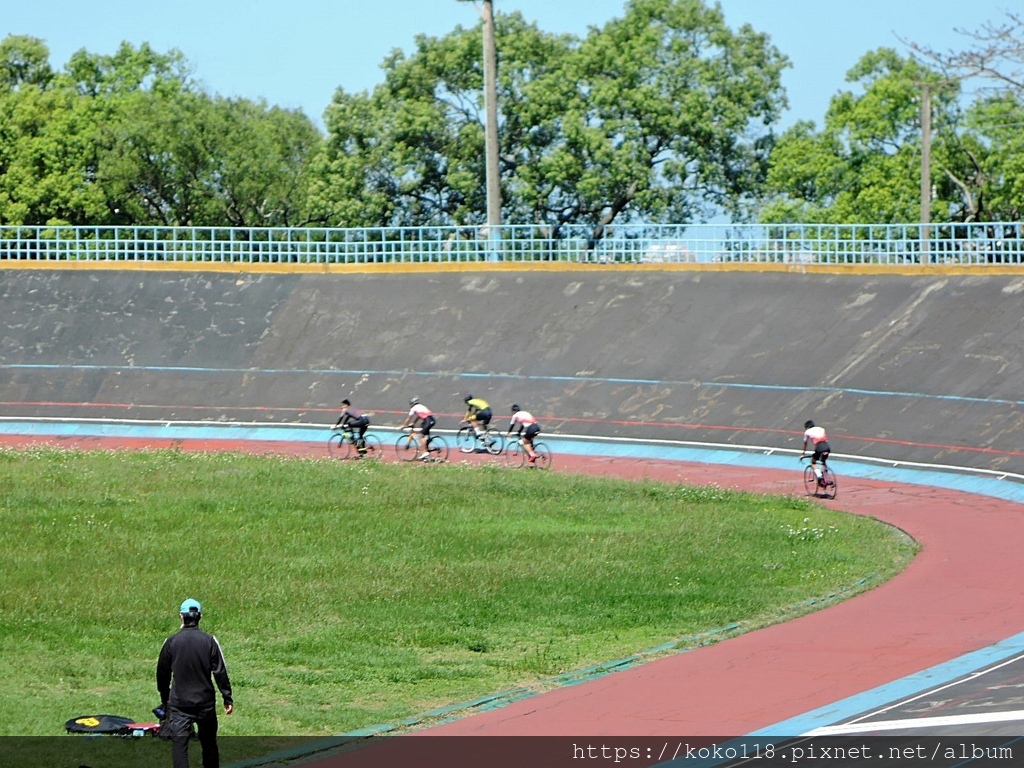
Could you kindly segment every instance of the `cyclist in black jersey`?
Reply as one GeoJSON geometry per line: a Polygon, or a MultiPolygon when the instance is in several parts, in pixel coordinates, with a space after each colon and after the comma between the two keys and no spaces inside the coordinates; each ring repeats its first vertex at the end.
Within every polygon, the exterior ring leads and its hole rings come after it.
{"type": "Polygon", "coordinates": [[[340,402],[343,409],[334,425],[334,429],[349,427],[357,435],[356,440],[356,448],[361,455],[366,452],[365,434],[370,423],[369,417],[351,406],[351,402],[346,398],[340,402]]]}

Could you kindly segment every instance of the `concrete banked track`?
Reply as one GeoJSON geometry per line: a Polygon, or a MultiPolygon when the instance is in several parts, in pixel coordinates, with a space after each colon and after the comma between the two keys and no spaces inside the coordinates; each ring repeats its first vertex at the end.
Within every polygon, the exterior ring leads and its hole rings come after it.
{"type": "Polygon", "coordinates": [[[488,398],[501,418],[516,401],[542,418],[546,432],[751,444],[795,449],[806,417],[827,424],[837,453],[1024,472],[1024,419],[1018,399],[1024,391],[1024,274],[881,274],[687,270],[605,267],[521,269],[483,266],[450,270],[329,273],[8,268],[0,271],[0,414],[13,416],[326,423],[343,396],[376,413],[375,424],[395,424],[413,394],[444,415],[441,426],[455,426],[465,392],[488,398]]]}

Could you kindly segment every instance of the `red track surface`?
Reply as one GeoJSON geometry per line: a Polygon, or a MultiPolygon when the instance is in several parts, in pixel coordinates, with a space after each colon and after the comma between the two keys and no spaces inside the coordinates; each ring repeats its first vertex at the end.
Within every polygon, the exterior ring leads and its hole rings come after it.
{"type": "MultiPolygon", "coordinates": [[[[841,477],[840,496],[830,507],[874,517],[902,528],[922,545],[922,552],[902,574],[876,589],[813,614],[704,647],[486,711],[425,731],[432,735],[472,735],[713,736],[746,734],[1024,632],[1024,590],[1020,589],[1019,543],[1024,539],[1024,508],[1011,502],[954,491],[841,477]]],[[[801,472],[650,461],[556,456],[556,469],[696,484],[710,484],[783,494],[802,493],[801,472]]],[[[96,448],[177,446],[189,450],[238,450],[307,455],[325,450],[322,445],[87,439],[31,439],[0,437],[0,445],[43,443],[96,448]]]]}

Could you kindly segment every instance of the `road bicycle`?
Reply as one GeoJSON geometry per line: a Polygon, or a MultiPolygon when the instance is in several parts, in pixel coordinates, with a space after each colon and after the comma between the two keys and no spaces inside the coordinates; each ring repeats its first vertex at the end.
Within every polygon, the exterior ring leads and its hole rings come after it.
{"type": "Polygon", "coordinates": [[[505,448],[506,465],[513,467],[521,467],[525,466],[533,468],[548,469],[551,463],[551,453],[545,443],[534,441],[533,448],[536,457],[535,461],[530,462],[526,451],[522,444],[522,440],[519,435],[510,439],[505,448]]]}
{"type": "Polygon", "coordinates": [[[489,426],[482,432],[478,433],[471,422],[463,421],[463,425],[456,434],[456,446],[462,453],[487,453],[494,456],[499,456],[504,448],[504,439],[501,432],[489,426]]]}
{"type": "MultiPolygon", "coordinates": [[[[415,431],[410,431],[398,437],[395,447],[399,459],[403,461],[410,461],[419,460],[422,455],[420,443],[418,439],[419,433],[415,431]]],[[[446,440],[441,435],[430,435],[427,439],[427,451],[429,456],[421,460],[431,462],[443,462],[448,460],[449,447],[446,440]]]]}
{"type": "Polygon", "coordinates": [[[336,459],[358,459],[363,458],[373,460],[379,460],[383,454],[382,442],[375,435],[367,433],[360,439],[349,426],[346,425],[335,430],[331,435],[328,441],[329,454],[336,459]]]}
{"type": "MultiPolygon", "coordinates": [[[[821,497],[832,499],[836,498],[837,488],[837,479],[835,474],[827,464],[826,460],[822,457],[821,464],[821,478],[816,476],[813,466],[809,464],[804,468],[804,486],[808,496],[821,497]]],[[[801,457],[801,463],[809,457],[801,457]]]]}

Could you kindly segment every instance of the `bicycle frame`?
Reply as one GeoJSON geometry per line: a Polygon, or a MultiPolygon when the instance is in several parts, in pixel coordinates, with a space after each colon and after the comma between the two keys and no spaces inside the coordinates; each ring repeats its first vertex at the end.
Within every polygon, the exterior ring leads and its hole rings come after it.
{"type": "Polygon", "coordinates": [[[506,460],[509,466],[518,467],[528,466],[544,469],[550,468],[551,458],[551,453],[546,444],[538,440],[533,440],[533,450],[536,456],[536,461],[532,463],[528,461],[526,452],[523,446],[522,434],[510,438],[505,448],[506,460]]]}
{"type": "Polygon", "coordinates": [[[487,453],[494,456],[500,455],[503,451],[505,442],[501,432],[494,427],[489,425],[481,432],[477,432],[473,420],[463,420],[457,433],[455,442],[457,449],[464,453],[487,453]]]}
{"type": "MultiPolygon", "coordinates": [[[[834,471],[828,466],[827,458],[823,456],[820,461],[822,469],[820,478],[814,473],[813,464],[809,462],[804,468],[804,484],[807,495],[817,497],[820,490],[820,495],[828,499],[834,499],[837,492],[837,481],[834,471]]],[[[809,460],[811,457],[801,456],[800,461],[809,460]]]]}
{"type": "MultiPolygon", "coordinates": [[[[420,458],[420,451],[422,447],[418,438],[422,435],[422,431],[414,427],[407,427],[408,432],[403,432],[396,441],[395,448],[400,460],[407,461],[412,461],[420,458]]],[[[426,437],[427,452],[430,456],[429,461],[443,462],[448,460],[448,443],[442,436],[432,434],[426,437]]]]}
{"type": "Polygon", "coordinates": [[[329,451],[332,456],[341,459],[366,457],[372,459],[380,459],[383,453],[382,445],[378,437],[369,433],[364,434],[362,438],[357,437],[356,431],[349,424],[333,430],[328,442],[329,451]]]}

